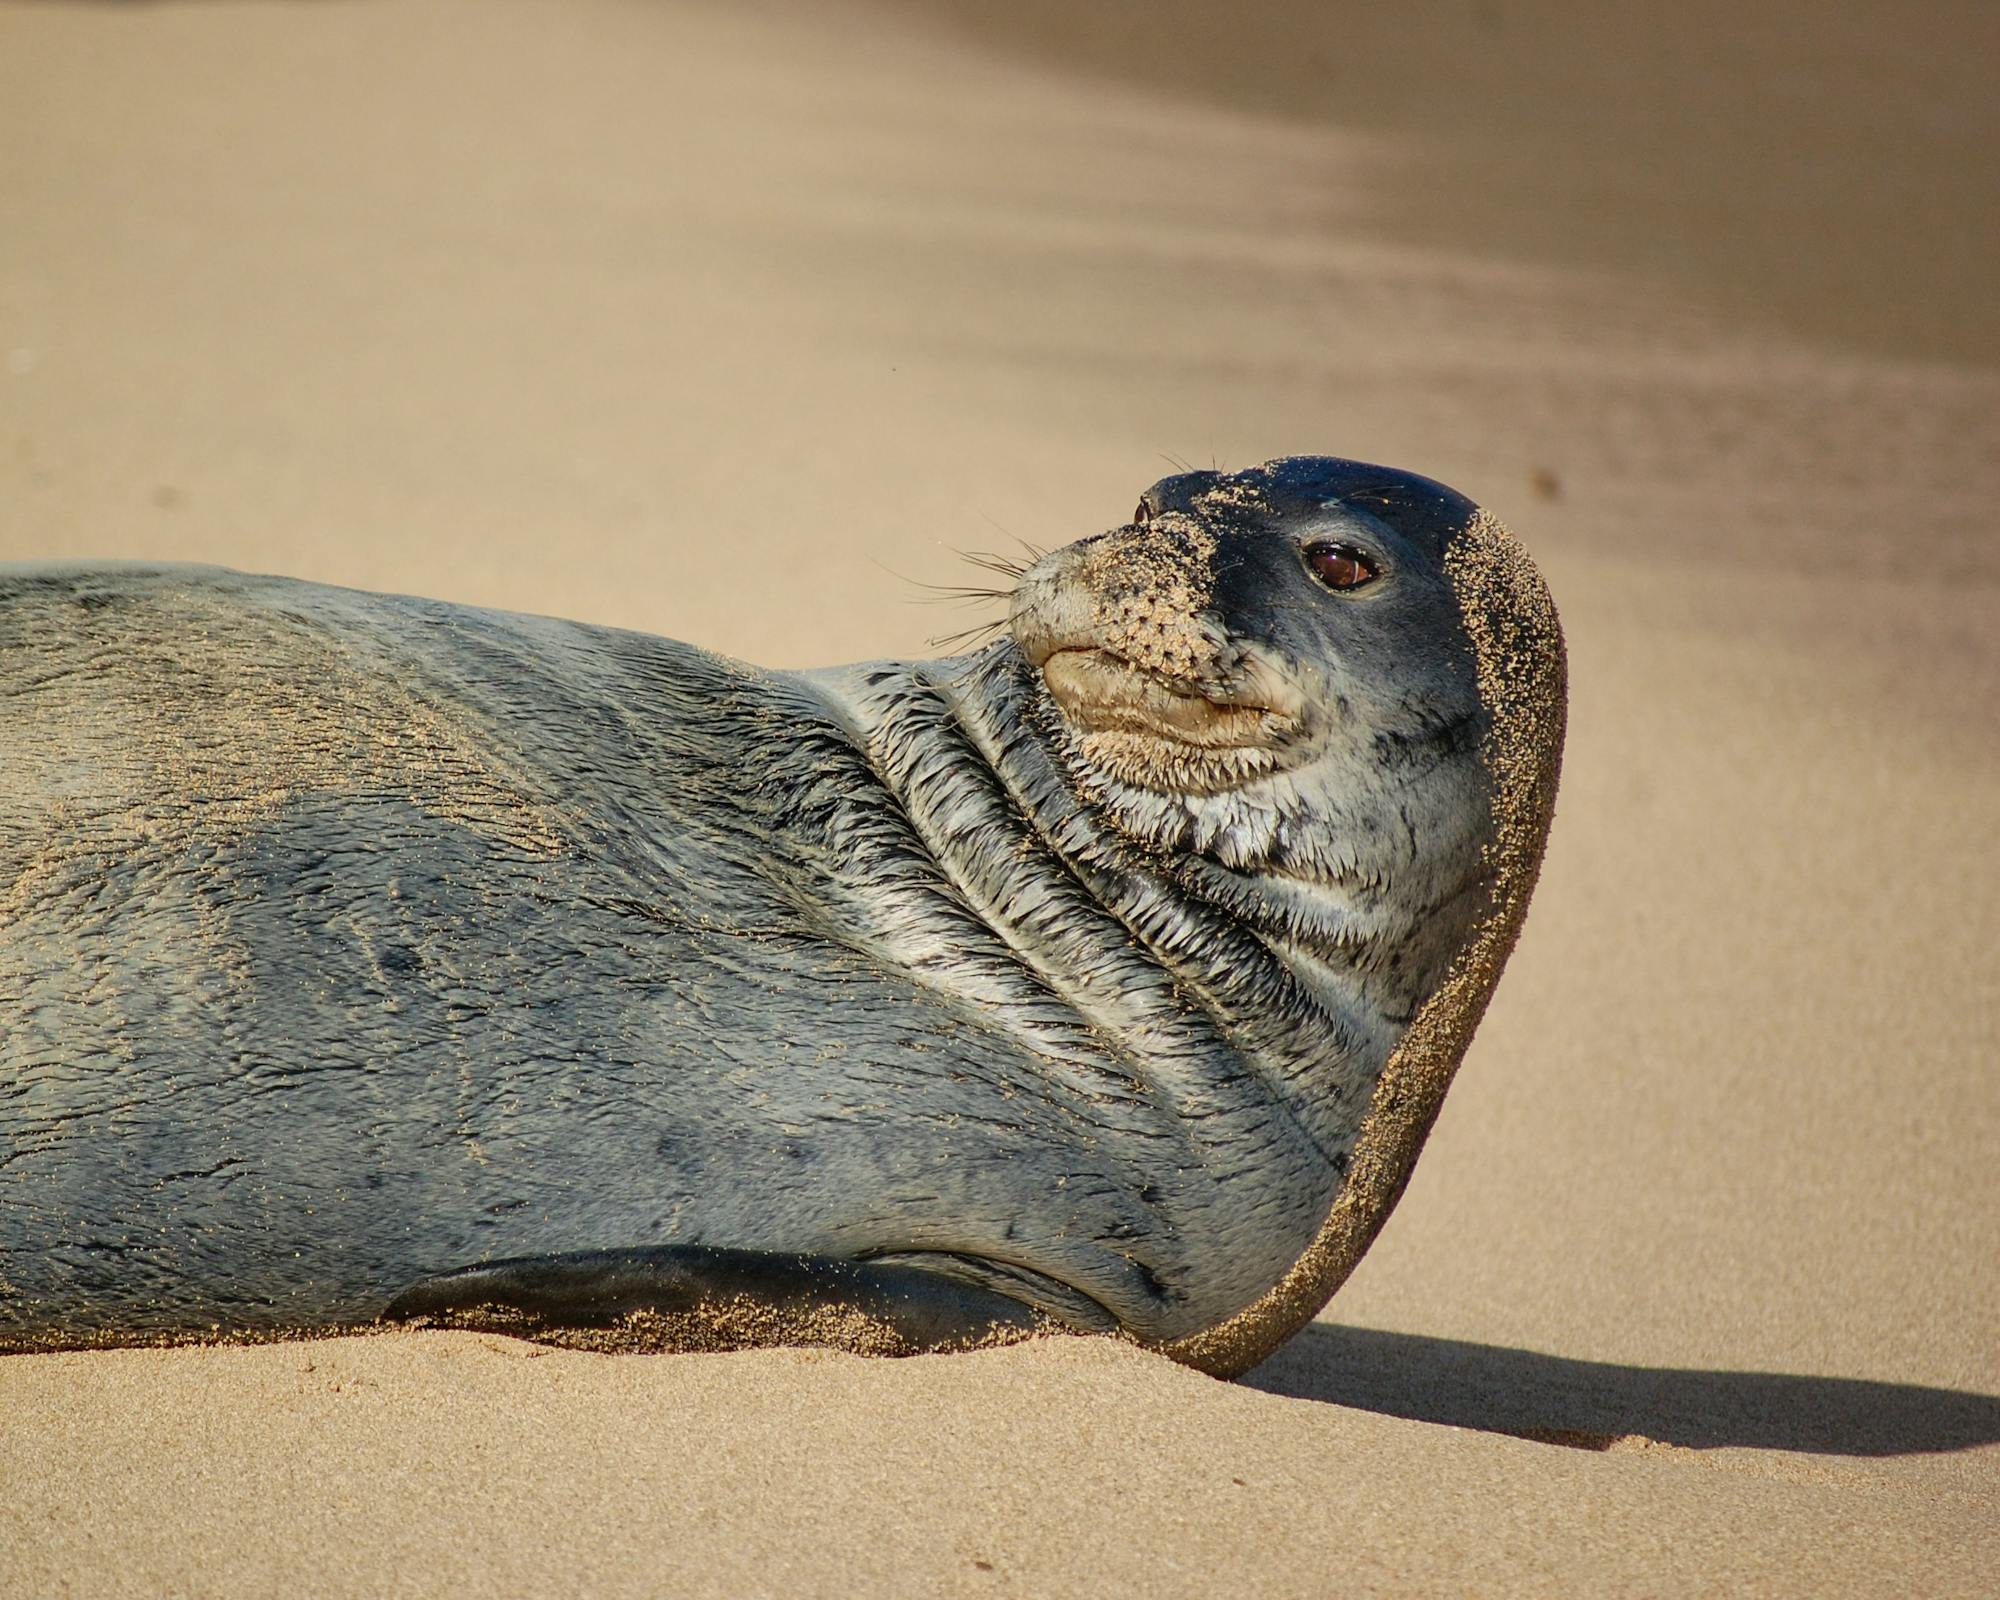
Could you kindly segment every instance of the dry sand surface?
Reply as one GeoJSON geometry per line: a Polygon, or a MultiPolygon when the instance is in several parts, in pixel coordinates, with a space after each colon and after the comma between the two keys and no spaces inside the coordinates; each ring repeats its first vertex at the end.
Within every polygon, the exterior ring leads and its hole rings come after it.
{"type": "Polygon", "coordinates": [[[1219,31],[1190,3],[1081,28],[1064,8],[403,0],[0,6],[0,557],[179,557],[637,626],[782,666],[912,652],[973,618],[913,603],[968,550],[1057,543],[1115,523],[1171,456],[1206,465],[1325,450],[1416,467],[1490,502],[1529,540],[1559,596],[1573,648],[1571,756],[1546,875],[1523,943],[1398,1215],[1325,1318],[1241,1384],[1087,1340],[897,1363],[805,1352],[615,1359],[446,1335],[0,1360],[0,1589],[48,1593],[1990,1593],[2000,1586],[2000,886],[2000,385],[1990,7],[1672,6],[1641,35],[1606,36],[1578,3],[1409,7],[1407,33],[1335,7],[1219,31]]]}

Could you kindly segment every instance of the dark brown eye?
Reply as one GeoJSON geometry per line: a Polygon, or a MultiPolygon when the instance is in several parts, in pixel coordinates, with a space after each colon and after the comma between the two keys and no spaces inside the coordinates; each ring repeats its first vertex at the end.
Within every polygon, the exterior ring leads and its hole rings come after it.
{"type": "Polygon", "coordinates": [[[1134,524],[1143,525],[1149,521],[1150,515],[1150,507],[1145,500],[1141,498],[1131,520],[1134,524]]]}
{"type": "Polygon", "coordinates": [[[1318,543],[1306,547],[1304,552],[1307,563],[1316,578],[1329,589],[1343,591],[1355,589],[1374,580],[1378,574],[1376,566],[1362,551],[1350,545],[1335,543],[1318,543]]]}

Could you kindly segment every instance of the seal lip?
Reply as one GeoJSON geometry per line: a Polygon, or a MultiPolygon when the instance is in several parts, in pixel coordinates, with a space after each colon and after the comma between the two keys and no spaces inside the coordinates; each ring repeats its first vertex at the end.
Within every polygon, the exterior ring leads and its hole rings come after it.
{"type": "Polygon", "coordinates": [[[1267,750],[1299,728],[1301,707],[1277,703],[1296,696],[1273,692],[1287,687],[1275,673],[1252,671],[1240,685],[1212,684],[1170,676],[1133,661],[1109,646],[1079,642],[1054,649],[1036,663],[1046,688],[1068,722],[1081,733],[1117,733],[1157,737],[1196,753],[1229,750],[1267,750]]]}

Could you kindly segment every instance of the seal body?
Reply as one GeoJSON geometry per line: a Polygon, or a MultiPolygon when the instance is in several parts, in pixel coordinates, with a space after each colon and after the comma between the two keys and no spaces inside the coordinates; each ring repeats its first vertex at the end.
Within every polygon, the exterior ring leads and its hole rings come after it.
{"type": "MultiPolygon", "coordinates": [[[[1478,939],[1517,924],[1526,884],[1495,855],[1510,803],[1491,756],[1497,720],[1465,587],[1448,568],[1477,513],[1449,490],[1381,468],[1314,457],[1156,485],[1133,522],[1039,562],[1015,591],[1010,638],[961,658],[779,674],[634,633],[195,568],[0,569],[0,1348],[363,1327],[388,1310],[493,1326],[654,1326],[654,1345],[816,1340],[916,1349],[1058,1326],[1123,1333],[1219,1369],[1241,1364],[1284,1318],[1243,1318],[1298,1272],[1340,1207],[1396,1051],[1478,939]],[[1315,576],[1327,547],[1359,551],[1372,577],[1346,593],[1315,576]]],[[[1529,822],[1537,857],[1556,756],[1545,733],[1529,822]]]]}

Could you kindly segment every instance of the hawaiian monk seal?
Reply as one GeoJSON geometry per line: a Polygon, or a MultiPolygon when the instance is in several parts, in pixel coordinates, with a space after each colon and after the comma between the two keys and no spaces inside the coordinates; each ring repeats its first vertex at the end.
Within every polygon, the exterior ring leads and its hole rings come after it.
{"type": "Polygon", "coordinates": [[[1522,920],[1553,808],[1565,708],[1561,632],[1541,578],[1495,519],[1428,479],[1338,459],[1298,457],[1237,474],[1189,473],[1154,485],[1130,523],[1036,561],[1012,593],[1009,638],[949,659],[779,674],[638,634],[197,568],[0,568],[0,1348],[275,1336],[409,1319],[651,1349],[816,1341],[890,1352],[1003,1341],[1049,1327],[1120,1333],[1215,1373],[1244,1370],[1315,1314],[1393,1206],[1522,920]]]}

